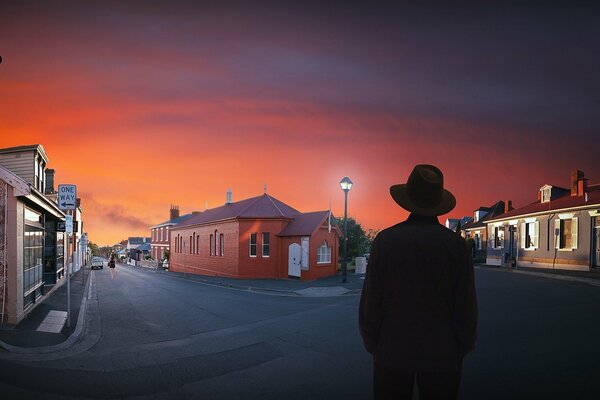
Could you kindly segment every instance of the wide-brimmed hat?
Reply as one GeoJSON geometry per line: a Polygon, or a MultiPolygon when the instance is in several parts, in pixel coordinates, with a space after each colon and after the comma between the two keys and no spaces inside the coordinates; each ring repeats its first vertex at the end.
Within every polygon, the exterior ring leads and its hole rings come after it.
{"type": "Polygon", "coordinates": [[[452,210],[456,204],[456,200],[453,194],[443,187],[443,174],[440,169],[432,165],[421,164],[415,166],[408,179],[406,184],[398,184],[390,187],[390,193],[395,202],[408,211],[416,214],[428,216],[436,216],[445,214],[452,210]]]}

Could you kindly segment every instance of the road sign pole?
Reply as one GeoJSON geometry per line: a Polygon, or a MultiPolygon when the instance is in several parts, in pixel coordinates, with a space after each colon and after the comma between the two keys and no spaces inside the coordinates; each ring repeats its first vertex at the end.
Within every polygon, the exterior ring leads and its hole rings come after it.
{"type": "Polygon", "coordinates": [[[67,322],[66,320],[67,327],[70,327],[70,317],[71,311],[70,313],[71,303],[70,298],[71,293],[70,288],[70,266],[69,259],[70,249],[69,251],[70,245],[70,238],[71,234],[67,233],[67,266],[67,322]]]}

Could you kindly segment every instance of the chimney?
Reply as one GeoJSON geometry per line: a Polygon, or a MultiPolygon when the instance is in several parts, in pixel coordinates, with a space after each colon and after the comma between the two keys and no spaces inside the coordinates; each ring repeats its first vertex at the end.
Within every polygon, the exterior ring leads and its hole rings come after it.
{"type": "Polygon", "coordinates": [[[170,220],[175,220],[173,219],[179,218],[180,214],[179,207],[174,205],[171,205],[170,212],[170,220]]]}
{"type": "Polygon", "coordinates": [[[231,204],[232,202],[232,190],[230,189],[227,190],[226,199],[226,204],[231,204]]]}
{"type": "Polygon", "coordinates": [[[505,203],[505,208],[504,212],[506,213],[513,210],[514,209],[511,200],[507,200],[505,203]]]}
{"type": "Polygon", "coordinates": [[[583,178],[579,180],[578,179],[577,185],[578,183],[577,195],[580,196],[584,196],[584,195],[587,191],[587,183],[588,179],[587,178],[583,178]]]}
{"type": "Polygon", "coordinates": [[[578,181],[582,180],[584,178],[584,174],[582,171],[578,170],[573,170],[571,173],[571,196],[576,196],[579,194],[578,191],[578,181]]]}
{"type": "Polygon", "coordinates": [[[45,194],[53,194],[55,193],[54,186],[54,182],[55,170],[53,169],[46,169],[45,172],[45,177],[46,183],[45,190],[45,194]]]}

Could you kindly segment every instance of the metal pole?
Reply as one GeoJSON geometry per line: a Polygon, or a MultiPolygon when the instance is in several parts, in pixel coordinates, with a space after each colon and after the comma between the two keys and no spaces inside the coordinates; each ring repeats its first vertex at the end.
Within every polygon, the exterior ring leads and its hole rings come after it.
{"type": "Polygon", "coordinates": [[[71,295],[70,286],[70,265],[69,261],[70,247],[70,234],[67,233],[67,266],[66,264],[67,272],[67,322],[66,320],[67,327],[70,327],[71,302],[70,299],[71,295]]]}
{"type": "Polygon", "coordinates": [[[345,283],[347,282],[347,226],[347,205],[348,191],[344,189],[345,196],[344,219],[344,239],[343,248],[342,271],[342,282],[345,283]]]}

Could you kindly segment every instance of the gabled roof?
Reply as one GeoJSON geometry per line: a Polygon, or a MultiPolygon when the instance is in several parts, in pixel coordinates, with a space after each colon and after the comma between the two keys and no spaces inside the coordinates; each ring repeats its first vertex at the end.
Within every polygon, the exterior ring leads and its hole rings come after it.
{"type": "Polygon", "coordinates": [[[589,206],[591,208],[600,207],[600,184],[596,184],[594,185],[589,185],[586,190],[587,196],[587,203],[585,195],[577,196],[571,196],[570,191],[562,196],[548,202],[542,203],[540,199],[523,207],[522,207],[497,216],[492,221],[496,221],[502,220],[534,214],[542,214],[564,210],[566,211],[570,209],[589,206]]]}
{"type": "Polygon", "coordinates": [[[156,228],[166,226],[176,225],[185,221],[189,218],[198,213],[197,212],[195,213],[191,213],[183,215],[177,218],[165,221],[155,225],[150,228],[156,228]]]}
{"type": "Polygon", "coordinates": [[[477,221],[473,220],[465,224],[461,229],[464,230],[472,229],[484,227],[486,226],[488,221],[504,213],[505,204],[504,201],[499,201],[493,205],[489,207],[481,207],[477,210],[483,211],[487,209],[489,210],[487,214],[477,221]]]}
{"type": "Polygon", "coordinates": [[[177,224],[175,228],[204,224],[225,220],[241,218],[278,218],[291,219],[300,213],[300,212],[269,195],[265,193],[263,195],[231,203],[196,214],[181,223],[177,224]]]}
{"type": "MultiPolygon", "coordinates": [[[[290,222],[277,236],[310,236],[326,222],[329,215],[329,211],[318,211],[316,212],[303,213],[295,216],[293,221],[290,222]]],[[[332,214],[332,229],[336,231],[341,236],[339,229],[335,223],[332,214]]]]}

